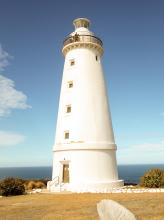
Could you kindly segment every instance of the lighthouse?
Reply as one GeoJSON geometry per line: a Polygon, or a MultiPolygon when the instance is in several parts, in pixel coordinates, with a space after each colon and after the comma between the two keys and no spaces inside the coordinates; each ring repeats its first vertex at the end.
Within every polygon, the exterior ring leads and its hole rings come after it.
{"type": "Polygon", "coordinates": [[[61,191],[63,190],[75,192],[106,192],[112,188],[120,187],[123,186],[123,180],[118,180],[118,175],[116,157],[116,146],[113,131],[110,111],[107,94],[103,71],[101,60],[103,53],[103,43],[94,33],[89,30],[90,21],[85,18],[78,18],[73,21],[75,27],[75,31],[68,35],[63,42],[62,52],[65,58],[58,113],[55,142],[53,149],[53,162],[52,181],[49,181],[47,186],[50,191],[61,191]]]}

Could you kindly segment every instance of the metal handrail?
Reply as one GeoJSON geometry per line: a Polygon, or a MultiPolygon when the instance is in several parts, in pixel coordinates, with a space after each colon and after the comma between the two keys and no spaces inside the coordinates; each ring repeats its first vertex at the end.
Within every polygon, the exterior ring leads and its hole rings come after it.
{"type": "Polygon", "coordinates": [[[83,35],[75,34],[74,36],[70,36],[70,34],[63,42],[63,46],[65,46],[72,43],[77,42],[82,42],[86,43],[84,42],[88,43],[89,42],[98,44],[102,46],[103,46],[103,44],[101,40],[97,37],[90,35],[83,35]]]}
{"type": "Polygon", "coordinates": [[[55,176],[52,180],[51,182],[50,180],[50,186],[54,185],[55,183],[55,187],[56,186],[60,184],[60,181],[59,176],[55,176]]]}

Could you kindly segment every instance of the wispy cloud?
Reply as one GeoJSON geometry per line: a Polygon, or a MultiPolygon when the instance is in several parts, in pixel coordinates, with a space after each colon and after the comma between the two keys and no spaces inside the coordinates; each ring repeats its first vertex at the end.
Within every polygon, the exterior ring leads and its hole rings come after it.
{"type": "Polygon", "coordinates": [[[164,116],[164,112],[161,112],[160,115],[163,116],[164,116]]]}
{"type": "Polygon", "coordinates": [[[126,164],[127,162],[130,163],[140,163],[138,164],[145,163],[163,163],[164,153],[164,141],[161,141],[157,143],[144,143],[135,145],[131,145],[127,147],[118,147],[118,162],[126,164]]]}
{"type": "Polygon", "coordinates": [[[162,141],[158,143],[146,143],[135,145],[131,145],[133,146],[129,147],[129,150],[133,150],[133,151],[135,150],[136,152],[136,150],[148,153],[153,152],[164,152],[164,142],[162,141]]]}
{"type": "Polygon", "coordinates": [[[5,67],[9,65],[9,61],[8,61],[11,56],[5,51],[3,49],[1,43],[0,45],[0,71],[2,71],[6,68],[5,67]]]}
{"type": "Polygon", "coordinates": [[[30,107],[30,106],[26,104],[27,98],[27,96],[22,92],[15,89],[15,86],[14,81],[5,77],[1,75],[0,76],[0,117],[6,116],[6,115],[10,114],[11,110],[14,109],[26,109],[30,107]]]}
{"type": "MultiPolygon", "coordinates": [[[[2,75],[0,75],[0,117],[2,117],[6,116],[10,114],[12,109],[26,109],[30,107],[26,102],[27,102],[27,97],[23,92],[19,91],[15,88],[15,84],[14,81],[2,75]]],[[[3,50],[1,44],[0,46],[0,71],[3,71],[5,68],[9,63],[8,59],[11,57],[7,52],[3,50]]]]}
{"type": "Polygon", "coordinates": [[[0,147],[11,146],[13,146],[21,143],[25,140],[25,136],[22,135],[17,133],[9,132],[0,130],[0,147]]]}
{"type": "Polygon", "coordinates": [[[119,147],[117,148],[121,151],[136,152],[141,152],[142,150],[142,153],[158,153],[163,152],[164,154],[164,141],[161,141],[157,143],[146,143],[131,145],[126,146],[128,147],[119,148],[119,147]]]}

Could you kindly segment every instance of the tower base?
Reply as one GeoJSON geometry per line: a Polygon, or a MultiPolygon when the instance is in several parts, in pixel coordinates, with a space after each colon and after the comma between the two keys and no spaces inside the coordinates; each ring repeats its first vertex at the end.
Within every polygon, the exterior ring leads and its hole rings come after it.
{"type": "Polygon", "coordinates": [[[77,193],[88,193],[86,192],[93,193],[106,193],[111,192],[111,190],[116,188],[120,188],[124,186],[124,181],[122,180],[115,180],[117,181],[103,182],[87,183],[79,184],[61,183],[55,184],[55,182],[53,181],[49,181],[47,185],[47,189],[51,192],[61,192],[65,191],[77,193]]]}

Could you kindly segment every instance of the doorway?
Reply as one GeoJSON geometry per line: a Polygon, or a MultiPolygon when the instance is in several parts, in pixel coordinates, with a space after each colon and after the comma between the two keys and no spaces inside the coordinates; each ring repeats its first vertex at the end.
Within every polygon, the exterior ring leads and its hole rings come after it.
{"type": "Polygon", "coordinates": [[[62,182],[65,183],[69,183],[69,164],[63,164],[63,175],[62,182]]]}

